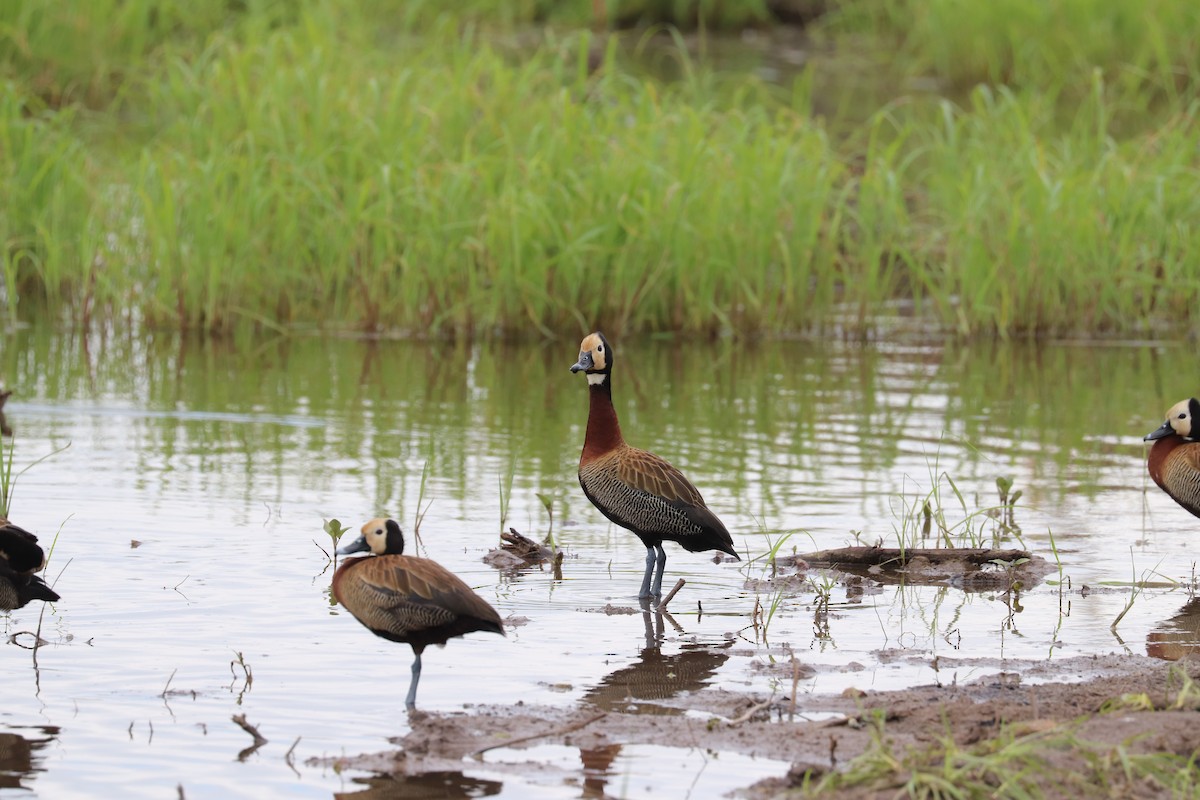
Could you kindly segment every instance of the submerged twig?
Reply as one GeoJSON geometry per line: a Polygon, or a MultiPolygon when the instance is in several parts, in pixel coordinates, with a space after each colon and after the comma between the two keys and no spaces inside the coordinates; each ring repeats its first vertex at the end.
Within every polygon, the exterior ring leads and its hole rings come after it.
{"type": "Polygon", "coordinates": [[[668,604],[683,587],[686,582],[683,578],[679,578],[672,589],[659,604],[659,610],[665,610],[668,604]]]}
{"type": "Polygon", "coordinates": [[[300,772],[295,768],[294,761],[294,752],[302,737],[298,736],[297,737],[287,752],[284,757],[285,762],[294,773],[298,776],[300,776],[300,772]]]}
{"type": "Polygon", "coordinates": [[[245,715],[233,715],[231,720],[254,738],[252,745],[240,751],[237,757],[238,762],[243,761],[268,742],[266,738],[262,736],[256,727],[247,721],[245,715]]]}

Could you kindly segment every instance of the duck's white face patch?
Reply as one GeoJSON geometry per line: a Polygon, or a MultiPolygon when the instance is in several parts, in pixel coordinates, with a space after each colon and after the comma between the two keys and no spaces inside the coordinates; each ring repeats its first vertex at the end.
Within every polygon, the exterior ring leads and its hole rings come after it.
{"type": "Polygon", "coordinates": [[[603,383],[607,376],[605,373],[587,373],[586,378],[589,385],[598,385],[603,383]]]}
{"type": "Polygon", "coordinates": [[[599,370],[605,370],[607,363],[607,355],[602,338],[596,333],[592,333],[585,337],[581,343],[580,350],[581,354],[586,353],[590,353],[592,360],[592,369],[599,370]]]}
{"type": "Polygon", "coordinates": [[[377,555],[382,554],[386,551],[387,543],[386,520],[380,519],[376,519],[367,523],[362,526],[361,531],[369,546],[370,546],[371,552],[377,555]]]}
{"type": "Polygon", "coordinates": [[[1188,438],[1192,436],[1192,421],[1189,406],[1189,401],[1184,400],[1178,403],[1169,410],[1167,414],[1167,419],[1175,433],[1183,437],[1188,438]]]}

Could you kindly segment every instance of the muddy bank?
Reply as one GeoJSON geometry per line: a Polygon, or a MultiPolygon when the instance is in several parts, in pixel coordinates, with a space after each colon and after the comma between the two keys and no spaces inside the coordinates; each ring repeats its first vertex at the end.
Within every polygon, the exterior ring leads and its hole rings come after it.
{"type": "MultiPolygon", "coordinates": [[[[1141,656],[1106,656],[1049,663],[1003,664],[1003,670],[971,683],[951,683],[884,692],[846,691],[840,696],[792,695],[797,665],[779,662],[780,690],[773,697],[710,687],[649,702],[613,693],[567,708],[541,707],[520,702],[508,705],[467,706],[461,713],[413,713],[410,733],[395,740],[395,750],[318,761],[336,768],[374,772],[381,778],[355,780],[368,790],[381,779],[390,786],[433,779],[444,783],[447,775],[504,781],[505,776],[594,787],[623,748],[650,745],[694,749],[717,756],[732,753],[780,762],[778,776],[742,787],[748,797],[774,797],[812,776],[843,768],[879,740],[878,720],[894,753],[914,752],[941,741],[967,747],[1000,735],[1034,735],[1068,724],[1075,737],[1100,749],[1124,745],[1126,753],[1167,752],[1190,754],[1200,749],[1200,732],[1194,709],[1199,696],[1189,682],[1200,670],[1192,661],[1173,664],[1141,656]],[[549,759],[542,745],[559,745],[549,759]],[[563,747],[578,751],[563,759],[563,747]]],[[[1050,764],[1069,770],[1083,767],[1087,756],[1076,747],[1045,754],[1050,764]]],[[[897,786],[853,790],[853,797],[894,796],[897,786]]],[[[960,667],[997,668],[1000,662],[964,661],[960,667]]]]}

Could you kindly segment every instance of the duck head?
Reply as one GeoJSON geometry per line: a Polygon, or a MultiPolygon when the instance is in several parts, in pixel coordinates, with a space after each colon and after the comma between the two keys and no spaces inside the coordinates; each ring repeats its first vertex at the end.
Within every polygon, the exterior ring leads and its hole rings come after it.
{"type": "Polygon", "coordinates": [[[573,374],[581,371],[585,373],[589,384],[596,385],[604,383],[607,379],[611,372],[613,361],[613,354],[610,344],[601,332],[593,332],[584,338],[580,346],[579,360],[570,369],[573,374]]]}
{"type": "Polygon", "coordinates": [[[375,555],[398,555],[403,554],[405,542],[401,528],[395,520],[382,518],[378,518],[368,522],[362,526],[360,536],[352,542],[337,549],[337,554],[344,555],[368,551],[375,555]]]}
{"type": "Polygon", "coordinates": [[[1166,419],[1162,425],[1144,437],[1144,441],[1153,441],[1174,434],[1186,439],[1191,440],[1195,438],[1194,420],[1200,419],[1200,400],[1193,398],[1178,402],[1167,411],[1166,419]]]}

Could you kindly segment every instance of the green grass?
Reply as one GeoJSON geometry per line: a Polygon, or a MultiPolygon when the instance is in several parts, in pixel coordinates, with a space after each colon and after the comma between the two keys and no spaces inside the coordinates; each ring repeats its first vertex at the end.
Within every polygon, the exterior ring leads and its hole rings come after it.
{"type": "Polygon", "coordinates": [[[856,788],[905,797],[936,798],[989,798],[998,797],[1049,798],[1068,796],[1128,796],[1136,789],[1167,797],[1193,797],[1200,788],[1200,773],[1194,759],[1169,752],[1140,752],[1135,742],[1108,745],[1089,741],[1078,734],[1080,721],[1058,723],[1032,733],[1022,733],[1019,726],[1002,726],[996,736],[968,747],[958,744],[947,734],[928,747],[900,750],[887,738],[883,721],[874,718],[873,743],[866,753],[854,759],[843,770],[804,784],[794,796],[820,797],[856,788]]]}
{"type": "MultiPolygon", "coordinates": [[[[10,79],[0,87],[2,285],[0,299],[9,317],[223,332],[241,328],[355,330],[412,336],[557,335],[602,326],[610,332],[871,335],[889,329],[898,300],[912,305],[917,324],[968,337],[1163,333],[1195,324],[1200,284],[1192,269],[1200,237],[1186,222],[1198,215],[1194,67],[1179,31],[1199,29],[1189,8],[1161,0],[1162,19],[1137,25],[1128,39],[1098,37],[1073,56],[1049,29],[1023,45],[1071,64],[1029,61],[1027,86],[976,89],[960,102],[902,99],[879,110],[840,139],[812,114],[814,81],[799,81],[789,94],[749,76],[719,75],[680,51],[681,81],[663,83],[638,75],[619,40],[551,28],[522,44],[509,25],[557,17],[554,3],[470,3],[453,19],[428,4],[247,3],[235,9],[213,0],[166,11],[148,0],[67,7],[25,0],[1,10],[0,64],[10,79]]],[[[882,46],[905,19],[905,41],[929,60],[945,59],[928,40],[951,21],[949,4],[935,2],[911,19],[898,2],[841,6],[826,30],[872,31],[882,46]]],[[[972,25],[1011,38],[1046,24],[1015,17],[1002,31],[980,10],[972,25]]],[[[1088,23],[1115,26],[1119,14],[1088,23]]]]}
{"type": "Polygon", "coordinates": [[[1115,85],[1174,97],[1191,85],[1200,63],[1192,43],[1200,23],[1200,7],[1188,0],[1064,0],[1048,3],[1037,0],[1007,0],[990,3],[966,3],[959,0],[847,0],[834,6],[833,13],[821,20],[822,29],[833,35],[855,32],[886,41],[901,49],[900,67],[911,73],[930,73],[961,87],[982,83],[1053,88],[1086,84],[1094,70],[1115,85]]]}

